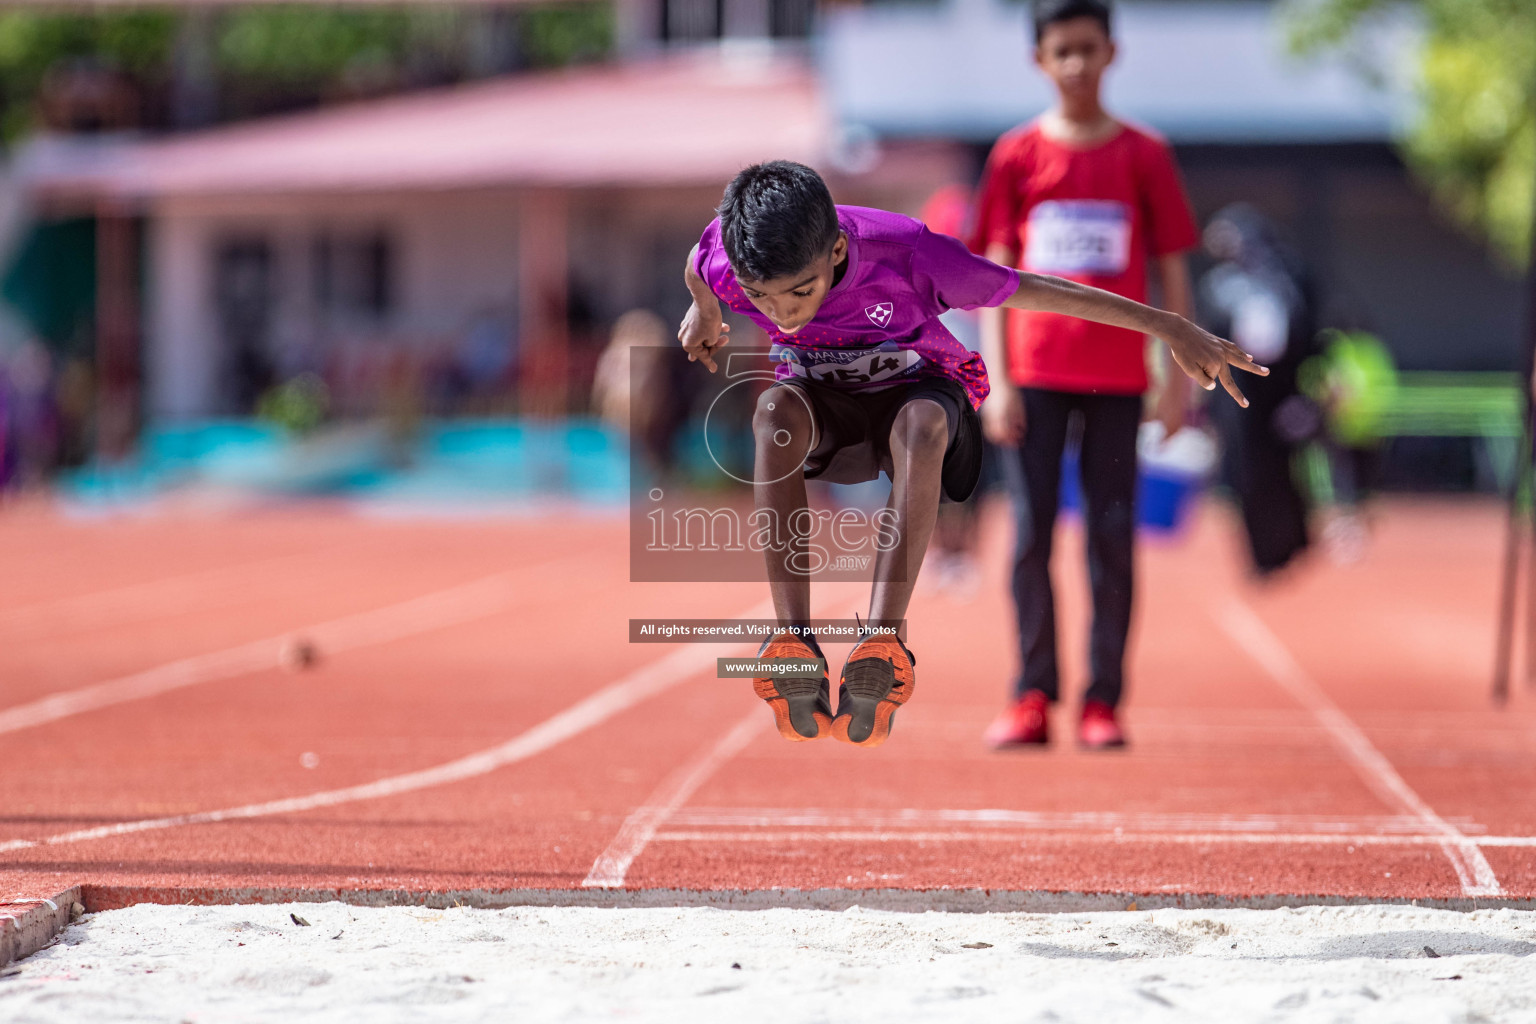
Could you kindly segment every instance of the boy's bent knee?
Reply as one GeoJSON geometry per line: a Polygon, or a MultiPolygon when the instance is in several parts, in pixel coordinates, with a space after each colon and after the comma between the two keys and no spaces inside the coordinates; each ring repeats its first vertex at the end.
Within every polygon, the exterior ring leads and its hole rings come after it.
{"type": "Polygon", "coordinates": [[[769,388],[759,396],[753,418],[753,429],[757,439],[774,438],[782,432],[787,432],[790,439],[808,443],[812,430],[812,419],[807,400],[788,386],[774,386],[769,388]]]}
{"type": "Polygon", "coordinates": [[[892,429],[892,441],[900,443],[910,450],[931,451],[936,449],[940,454],[947,448],[949,439],[949,424],[945,409],[938,402],[928,399],[917,399],[907,403],[896,416],[892,429]]]}

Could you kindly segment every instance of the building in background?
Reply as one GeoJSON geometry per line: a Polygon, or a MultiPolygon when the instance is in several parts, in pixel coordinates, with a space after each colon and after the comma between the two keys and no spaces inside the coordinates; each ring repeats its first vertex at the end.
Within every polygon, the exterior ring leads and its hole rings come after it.
{"type": "MultiPolygon", "coordinates": [[[[158,141],[102,146],[53,145],[33,151],[24,175],[36,201],[56,210],[126,210],[145,221],[143,345],[147,411],[154,418],[181,419],[247,413],[261,390],[297,372],[321,372],[345,411],[371,414],[399,374],[421,377],[458,364],[466,346],[488,350],[500,331],[527,410],[561,412],[580,407],[605,327],[627,309],[643,306],[679,319],[686,305],[681,268],[730,176],[747,163],[779,156],[835,168],[835,136],[816,77],[799,58],[762,51],[742,56],[711,48],[600,67],[518,77],[184,134],[158,141]]],[[[913,209],[935,180],[963,171],[965,153],[953,145],[913,142],[876,172],[840,175],[844,199],[913,209]]]]}

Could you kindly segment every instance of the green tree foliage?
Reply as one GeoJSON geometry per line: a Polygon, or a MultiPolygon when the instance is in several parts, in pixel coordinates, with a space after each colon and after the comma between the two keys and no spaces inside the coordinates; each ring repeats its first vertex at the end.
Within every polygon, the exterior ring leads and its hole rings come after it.
{"type": "Polygon", "coordinates": [[[33,125],[35,101],[49,72],[69,61],[87,61],[119,69],[144,82],[158,85],[168,72],[173,51],[177,17],[172,11],[139,9],[63,14],[24,9],[0,10],[0,133],[7,141],[16,138],[33,125]]]}
{"type": "MultiPolygon", "coordinates": [[[[1424,30],[1419,57],[1421,111],[1403,147],[1408,162],[1460,221],[1489,239],[1495,250],[1513,266],[1525,266],[1531,258],[1533,217],[1536,205],[1536,0],[1403,0],[1417,12],[1424,30]]],[[[1301,52],[1348,47],[1369,50],[1371,34],[1381,28],[1380,16],[1390,8],[1386,0],[1313,0],[1292,9],[1292,41],[1301,52]]]]}
{"type": "Polygon", "coordinates": [[[599,57],[611,50],[614,30],[611,6],[588,3],[531,8],[525,14],[522,21],[523,47],[530,65],[542,67],[558,66],[599,57]]]}
{"type": "Polygon", "coordinates": [[[217,96],[216,120],[231,120],[328,101],[459,81],[517,69],[554,66],[603,56],[612,46],[612,9],[606,0],[554,4],[355,6],[261,4],[211,8],[198,14],[183,8],[0,8],[0,139],[10,143],[37,126],[39,97],[50,73],[76,63],[126,75],[143,97],[142,125],[151,128],[169,127],[169,94],[176,72],[178,43],[185,42],[191,17],[204,17],[217,96]]]}

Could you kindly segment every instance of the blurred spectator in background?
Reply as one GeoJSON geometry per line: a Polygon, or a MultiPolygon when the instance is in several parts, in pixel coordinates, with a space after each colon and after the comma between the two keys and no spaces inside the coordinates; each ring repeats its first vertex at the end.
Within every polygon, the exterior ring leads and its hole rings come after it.
{"type": "Polygon", "coordinates": [[[1331,329],[1322,331],[1323,351],[1304,361],[1297,376],[1301,389],[1322,409],[1327,429],[1323,446],[1327,459],[1327,483],[1333,506],[1322,530],[1323,543],[1331,558],[1342,565],[1360,560],[1368,535],[1364,512],[1365,501],[1376,486],[1385,416],[1393,401],[1398,383],[1395,361],[1383,342],[1368,330],[1358,329],[1331,329]]]}
{"type": "Polygon", "coordinates": [[[60,418],[59,425],[60,464],[64,466],[77,466],[89,461],[93,449],[95,394],[95,377],[93,364],[86,357],[62,357],[54,392],[56,408],[60,418]]]}
{"type": "Polygon", "coordinates": [[[631,437],[631,455],[643,461],[634,467],[637,480],[653,481],[663,477],[672,469],[672,438],[681,422],[672,391],[668,363],[674,354],[675,340],[665,321],[649,309],[633,309],[620,316],[613,326],[609,343],[599,357],[593,384],[593,408],[608,426],[631,437]]]}
{"type": "Polygon", "coordinates": [[[423,368],[419,359],[408,348],[401,346],[388,353],[383,368],[381,406],[387,441],[389,461],[398,468],[410,465],[416,450],[425,413],[424,404],[423,368]]]}
{"type": "Polygon", "coordinates": [[[453,406],[458,413],[488,414],[514,390],[519,354],[517,334],[509,318],[493,308],[484,308],[477,314],[463,335],[451,358],[450,372],[454,396],[453,406]]]}
{"type": "MultiPolygon", "coordinates": [[[[998,471],[995,467],[996,451],[984,441],[981,476],[971,495],[963,502],[943,502],[939,505],[926,568],[919,585],[932,588],[960,602],[967,602],[974,596],[980,577],[975,555],[979,534],[979,510],[985,494],[995,486],[998,471]]],[[[957,183],[941,187],[932,194],[922,207],[918,217],[933,231],[963,239],[971,219],[971,188],[957,183]]],[[[969,351],[980,352],[980,326],[977,311],[953,309],[941,314],[939,320],[969,351]]]]}
{"type": "Polygon", "coordinates": [[[54,393],[53,359],[46,347],[36,340],[28,340],[0,359],[0,487],[22,490],[40,487],[59,464],[60,419],[54,393]]]}
{"type": "Polygon", "coordinates": [[[1293,457],[1302,444],[1320,435],[1321,417],[1317,405],[1299,392],[1298,369],[1316,349],[1315,296],[1300,261],[1279,237],[1274,224],[1248,204],[1233,204],[1216,213],[1204,231],[1204,244],[1216,264],[1200,279],[1199,295],[1202,320],[1210,330],[1235,342],[1271,371],[1268,376],[1244,381],[1248,410],[1231,403],[1211,403],[1210,414],[1222,441],[1222,477],[1238,501],[1255,571],[1263,578],[1284,567],[1308,547],[1307,504],[1293,474],[1293,457]]]}
{"type": "Polygon", "coordinates": [[[11,422],[11,413],[13,402],[4,351],[0,351],[0,495],[4,494],[15,471],[15,455],[11,422]]]}

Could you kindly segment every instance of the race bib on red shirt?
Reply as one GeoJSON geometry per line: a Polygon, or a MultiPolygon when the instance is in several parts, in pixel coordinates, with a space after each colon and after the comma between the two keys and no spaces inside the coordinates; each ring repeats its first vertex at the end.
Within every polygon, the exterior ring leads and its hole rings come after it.
{"type": "Polygon", "coordinates": [[[1024,268],[1029,271],[1048,274],[1083,274],[1099,276],[1120,276],[1129,266],[1132,227],[1130,211],[1122,202],[1103,200],[1052,200],[1039,203],[1031,209],[1027,222],[1027,239],[1024,268]]]}

